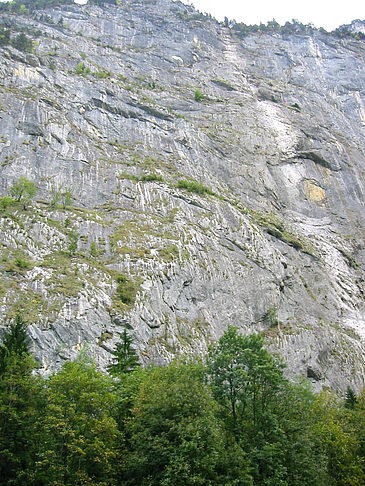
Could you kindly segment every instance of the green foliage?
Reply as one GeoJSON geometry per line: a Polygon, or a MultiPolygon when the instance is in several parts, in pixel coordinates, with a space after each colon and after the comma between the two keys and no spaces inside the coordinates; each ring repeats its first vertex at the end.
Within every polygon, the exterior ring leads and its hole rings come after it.
{"type": "Polygon", "coordinates": [[[72,230],[69,230],[68,232],[69,244],[67,249],[69,253],[70,256],[72,256],[76,253],[77,249],[77,246],[79,237],[78,233],[72,230]]]}
{"type": "Polygon", "coordinates": [[[200,102],[202,102],[203,101],[205,97],[202,92],[198,89],[196,89],[194,93],[194,97],[195,101],[200,102]]]}
{"type": "Polygon", "coordinates": [[[116,292],[115,297],[116,302],[119,302],[126,305],[126,306],[130,306],[134,304],[138,289],[138,285],[133,280],[128,278],[124,275],[119,275],[117,279],[118,284],[116,292]]]}
{"type": "MultiPolygon", "coordinates": [[[[362,471],[365,472],[364,457],[365,459],[365,389],[365,387],[356,398],[356,403],[353,409],[347,409],[345,413],[349,423],[353,431],[353,435],[356,437],[358,448],[356,455],[355,460],[361,461],[362,471]]],[[[346,400],[345,401],[345,407],[346,405],[346,400]]]]}
{"type": "Polygon", "coordinates": [[[151,174],[146,174],[141,176],[139,179],[140,181],[147,182],[157,181],[162,182],[164,181],[162,176],[158,174],[150,173],[151,174]]]}
{"type": "Polygon", "coordinates": [[[3,269],[7,272],[18,273],[22,273],[30,269],[34,266],[33,262],[29,259],[28,255],[23,251],[19,249],[12,251],[11,256],[4,252],[2,258],[2,263],[3,269]]]}
{"type": "Polygon", "coordinates": [[[11,196],[5,196],[0,198],[0,208],[1,210],[5,210],[14,205],[15,201],[11,196]]]}
{"type": "Polygon", "coordinates": [[[120,283],[126,283],[128,280],[126,276],[127,275],[121,274],[117,276],[117,282],[120,283]]]}
{"type": "Polygon", "coordinates": [[[32,262],[27,258],[22,257],[18,257],[15,259],[15,263],[17,267],[21,270],[26,270],[32,268],[32,262]]]}
{"type": "Polygon", "coordinates": [[[348,25],[341,25],[341,26],[333,31],[332,34],[339,38],[353,37],[354,38],[358,40],[364,40],[365,38],[365,34],[362,32],[354,32],[350,29],[348,25]]]}
{"type": "Polygon", "coordinates": [[[33,51],[33,43],[31,39],[27,37],[24,33],[19,33],[12,41],[12,45],[18,50],[27,53],[29,53],[33,51]]]}
{"type": "Polygon", "coordinates": [[[34,466],[34,461],[37,450],[37,440],[39,436],[37,422],[44,409],[44,392],[42,378],[32,374],[35,364],[33,359],[27,354],[20,355],[13,352],[7,356],[7,367],[0,375],[0,485],[31,485],[30,477],[34,466]]]}
{"type": "Polygon", "coordinates": [[[77,66],[75,72],[75,74],[79,75],[86,76],[90,73],[90,68],[85,67],[85,66],[83,62],[79,62],[77,66]]]}
{"type": "Polygon", "coordinates": [[[357,397],[356,395],[350,387],[348,386],[345,397],[345,407],[349,409],[354,410],[357,403],[357,397]]]}
{"type": "Polygon", "coordinates": [[[29,354],[30,348],[30,341],[29,337],[27,333],[27,324],[25,323],[19,314],[16,318],[15,323],[11,324],[8,331],[5,335],[1,347],[6,349],[7,354],[14,353],[18,355],[25,354],[29,354]]]}
{"type": "Polygon", "coordinates": [[[71,188],[66,188],[54,186],[52,186],[51,189],[51,197],[50,206],[51,208],[55,208],[60,202],[62,205],[63,209],[65,209],[71,204],[72,200],[72,193],[70,189],[71,188]]]}
{"type": "Polygon", "coordinates": [[[10,29],[7,29],[1,26],[0,27],[0,46],[2,46],[9,45],[11,41],[10,40],[10,29]]]}
{"type": "Polygon", "coordinates": [[[183,180],[179,180],[178,183],[177,187],[180,189],[184,189],[190,192],[191,192],[203,195],[204,194],[214,195],[216,194],[207,187],[202,184],[195,181],[183,180]]]}
{"type": "Polygon", "coordinates": [[[290,34],[311,33],[316,29],[311,25],[306,25],[301,23],[296,20],[288,21],[282,27],[274,20],[266,22],[266,24],[262,23],[259,24],[249,25],[242,23],[235,23],[232,25],[232,29],[238,37],[242,38],[250,34],[257,33],[267,33],[280,32],[284,34],[290,34]]]}
{"type": "Polygon", "coordinates": [[[262,225],[265,229],[267,233],[277,238],[296,249],[304,252],[310,254],[314,255],[314,250],[311,244],[302,238],[294,234],[290,229],[286,227],[285,223],[276,216],[276,215],[268,213],[263,213],[256,211],[251,210],[251,215],[258,224],[262,225]]]}
{"type": "Polygon", "coordinates": [[[77,66],[75,72],[77,74],[83,74],[85,67],[84,63],[83,62],[79,62],[77,66]]]}
{"type": "Polygon", "coordinates": [[[109,71],[103,70],[99,70],[101,71],[97,71],[96,76],[97,78],[102,79],[106,79],[111,77],[111,72],[109,71]]]}
{"type": "Polygon", "coordinates": [[[73,196],[70,188],[66,188],[62,191],[61,196],[61,197],[63,208],[64,209],[71,204],[73,196]]]}
{"type": "MultiPolygon", "coordinates": [[[[74,362],[67,362],[59,372],[44,380],[33,373],[36,364],[29,354],[29,346],[24,321],[19,317],[5,335],[0,349],[6,351],[0,374],[0,484],[36,486],[171,486],[362,486],[365,482],[365,390],[347,407],[350,394],[342,401],[327,392],[316,397],[306,383],[291,383],[283,377],[281,364],[265,350],[261,336],[241,336],[235,328],[229,327],[218,343],[210,348],[206,369],[198,362],[176,361],[164,367],[139,368],[131,339],[125,331],[116,347],[114,363],[109,367],[114,379],[102,373],[82,355],[74,362]]],[[[120,275],[119,283],[126,283],[127,277],[120,275]]]]}
{"type": "Polygon", "coordinates": [[[365,34],[358,32],[353,32],[350,30],[348,25],[343,25],[336,29],[330,33],[327,33],[324,28],[317,29],[311,24],[304,24],[294,19],[290,22],[288,21],[283,25],[279,25],[275,20],[267,22],[266,24],[263,23],[251,25],[247,25],[243,23],[232,22],[232,29],[238,37],[242,38],[248,35],[256,33],[260,34],[265,33],[270,34],[276,32],[284,35],[311,34],[316,31],[320,31],[324,34],[330,35],[341,38],[348,37],[352,37],[358,40],[365,39],[365,34]]]}
{"type": "Polygon", "coordinates": [[[175,260],[179,257],[179,250],[177,246],[175,245],[168,245],[166,246],[165,246],[159,250],[159,257],[166,262],[171,262],[175,260]]]}
{"type": "Polygon", "coordinates": [[[14,355],[19,356],[28,355],[30,347],[30,341],[27,332],[27,325],[22,319],[20,315],[17,315],[14,323],[10,325],[8,330],[5,334],[2,343],[0,347],[0,373],[4,372],[6,368],[7,362],[8,357],[14,355]]]}
{"type": "Polygon", "coordinates": [[[90,245],[90,254],[91,256],[96,257],[98,254],[96,246],[96,244],[93,240],[90,245]]]}
{"type": "Polygon", "coordinates": [[[213,393],[220,406],[220,414],[227,429],[237,444],[245,453],[251,465],[254,484],[290,486],[296,486],[322,484],[326,477],[326,455],[320,448],[320,442],[313,430],[313,411],[314,396],[305,385],[291,385],[283,375],[283,365],[263,347],[264,341],[260,335],[241,336],[234,327],[230,326],[217,344],[210,348],[207,360],[208,375],[213,389],[213,393]]]}
{"type": "Polygon", "coordinates": [[[25,15],[32,11],[46,8],[50,8],[61,5],[74,4],[73,0],[13,0],[9,2],[0,3],[0,11],[7,11],[14,12],[25,15]]]}
{"type": "Polygon", "coordinates": [[[143,174],[143,175],[139,177],[135,175],[126,174],[122,174],[124,178],[129,179],[137,183],[138,182],[151,182],[155,181],[164,182],[164,180],[162,176],[158,174],[154,173],[151,173],[147,174],[143,174]]]}
{"type": "Polygon", "coordinates": [[[331,486],[357,486],[365,483],[364,457],[361,443],[365,429],[362,422],[364,418],[364,414],[349,411],[345,407],[341,407],[338,398],[332,393],[327,392],[321,394],[315,405],[315,420],[312,425],[316,435],[319,439],[327,457],[327,472],[331,486]]]}
{"type": "Polygon", "coordinates": [[[126,330],[124,330],[119,342],[117,343],[115,347],[113,362],[109,365],[107,369],[111,375],[116,376],[121,376],[122,374],[129,373],[133,371],[139,367],[139,359],[137,354],[133,346],[133,340],[128,334],[126,330]]]}
{"type": "Polygon", "coordinates": [[[140,486],[164,485],[162,486],[207,485],[251,485],[246,463],[242,453],[234,457],[226,450],[224,434],[214,416],[216,405],[204,381],[204,371],[201,365],[194,363],[175,363],[167,367],[153,368],[145,372],[135,399],[131,417],[126,425],[126,432],[130,449],[122,484],[140,486]]]}
{"type": "Polygon", "coordinates": [[[20,179],[15,183],[13,185],[10,189],[10,195],[18,202],[22,201],[23,203],[24,209],[26,209],[32,199],[33,199],[37,192],[37,188],[35,184],[31,181],[24,177],[20,177],[20,179]]]}
{"type": "MultiPolygon", "coordinates": [[[[309,383],[302,381],[295,383],[286,383],[282,393],[277,401],[273,416],[274,424],[276,431],[276,445],[277,452],[276,457],[272,457],[271,465],[282,471],[282,480],[289,486],[316,485],[320,486],[331,485],[327,471],[327,458],[326,451],[322,448],[320,439],[314,426],[320,418],[314,412],[317,398],[312,391],[309,383]]],[[[255,460],[255,454],[251,454],[252,460],[255,460]]],[[[270,475],[274,476],[273,471],[269,471],[270,475]]]]}
{"type": "Polygon", "coordinates": [[[35,422],[43,407],[42,397],[43,393],[42,380],[32,374],[35,364],[29,353],[30,346],[25,324],[20,316],[17,316],[15,323],[10,326],[4,337],[0,350],[0,482],[5,485],[20,484],[28,484],[27,477],[33,466],[35,450],[35,439],[37,432],[35,422]]]}
{"type": "Polygon", "coordinates": [[[274,306],[269,308],[264,317],[271,327],[276,326],[279,324],[278,315],[278,310],[276,306],[274,306]]]}
{"type": "Polygon", "coordinates": [[[52,186],[51,189],[51,197],[50,206],[51,208],[55,208],[56,206],[60,201],[62,196],[61,197],[61,192],[56,186],[52,186]]]}
{"type": "Polygon", "coordinates": [[[47,385],[47,405],[39,425],[42,430],[42,436],[34,476],[35,484],[72,486],[76,485],[87,484],[98,486],[114,485],[119,466],[117,445],[119,438],[119,434],[113,414],[117,401],[117,397],[113,391],[113,383],[109,377],[96,370],[94,366],[82,358],[74,362],[67,362],[59,373],[49,379],[47,385]]]}
{"type": "Polygon", "coordinates": [[[255,439],[260,435],[264,440],[271,432],[271,410],[275,404],[273,399],[280,391],[286,382],[283,376],[283,365],[272,357],[268,351],[263,348],[264,341],[260,335],[241,336],[236,328],[229,326],[227,330],[216,345],[212,346],[209,351],[207,361],[208,372],[212,385],[214,395],[222,407],[222,412],[227,425],[238,442],[242,440],[243,423],[244,424],[245,438],[255,439]]]}

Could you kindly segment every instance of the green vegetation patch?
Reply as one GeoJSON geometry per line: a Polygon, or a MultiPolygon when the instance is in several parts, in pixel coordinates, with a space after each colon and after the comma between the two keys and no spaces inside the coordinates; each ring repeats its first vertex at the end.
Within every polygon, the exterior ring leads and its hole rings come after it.
{"type": "Polygon", "coordinates": [[[78,63],[75,70],[75,74],[79,75],[86,76],[90,73],[90,68],[86,67],[83,62],[79,62],[81,63],[78,63]]]}
{"type": "Polygon", "coordinates": [[[3,196],[5,197],[0,197],[0,211],[3,213],[10,208],[15,206],[16,204],[16,202],[14,198],[10,196],[3,196]]]}
{"type": "Polygon", "coordinates": [[[115,251],[119,252],[118,248],[122,246],[117,244],[120,242],[133,243],[138,242],[144,244],[148,235],[158,237],[160,234],[157,228],[150,224],[141,222],[133,221],[126,221],[123,225],[118,227],[114,233],[110,235],[110,243],[112,247],[115,251]]]}
{"type": "Polygon", "coordinates": [[[65,252],[55,252],[44,259],[40,266],[54,270],[52,276],[47,280],[48,288],[50,293],[67,297],[72,297],[77,296],[80,290],[83,286],[83,281],[79,276],[77,266],[73,264],[69,254],[65,252]]]}
{"type": "Polygon", "coordinates": [[[212,190],[200,183],[195,181],[184,179],[186,180],[182,180],[178,181],[177,187],[180,189],[184,189],[188,191],[189,192],[191,192],[202,195],[207,194],[212,195],[216,195],[212,190]]]}
{"type": "Polygon", "coordinates": [[[169,263],[179,258],[179,251],[177,246],[175,245],[169,245],[159,250],[159,255],[165,262],[169,263]]]}
{"type": "Polygon", "coordinates": [[[33,268],[35,264],[30,258],[23,250],[19,249],[14,249],[16,250],[8,251],[4,252],[2,256],[1,263],[3,270],[9,273],[24,273],[33,268]]]}
{"type": "Polygon", "coordinates": [[[129,309],[134,305],[136,298],[137,293],[140,287],[141,279],[137,277],[133,279],[125,274],[121,274],[117,276],[117,289],[115,294],[113,298],[113,304],[116,309],[123,312],[129,309]]]}
{"type": "Polygon", "coordinates": [[[37,187],[34,182],[31,181],[24,177],[20,177],[18,181],[14,183],[10,189],[10,196],[17,202],[21,201],[25,210],[27,209],[31,201],[35,196],[37,192],[37,187]]]}
{"type": "Polygon", "coordinates": [[[162,176],[156,173],[150,173],[141,175],[143,176],[138,176],[134,174],[129,174],[125,172],[123,172],[117,177],[130,180],[136,183],[139,182],[164,182],[164,180],[162,176]]]}
{"type": "Polygon", "coordinates": [[[154,173],[148,173],[150,174],[145,174],[140,177],[139,180],[143,182],[154,182],[152,181],[164,182],[164,180],[162,176],[158,174],[154,173]]]}
{"type": "Polygon", "coordinates": [[[222,79],[214,78],[216,79],[212,79],[211,81],[218,86],[223,88],[229,91],[233,91],[234,89],[234,87],[227,81],[222,79]]]}
{"type": "Polygon", "coordinates": [[[205,97],[203,93],[198,89],[196,89],[194,93],[194,97],[195,101],[200,102],[202,102],[203,101],[205,97]]]}
{"type": "Polygon", "coordinates": [[[10,303],[7,303],[9,309],[6,315],[6,319],[15,319],[17,315],[21,314],[25,322],[29,324],[39,322],[42,318],[49,317],[54,312],[59,309],[58,303],[53,303],[48,300],[46,301],[40,293],[36,292],[31,289],[26,290],[21,292],[14,296],[10,303]]]}
{"type": "Polygon", "coordinates": [[[13,292],[20,293],[20,290],[18,282],[14,279],[9,278],[9,276],[4,277],[3,275],[0,281],[0,298],[1,302],[4,298],[4,297],[13,292]]]}
{"type": "Polygon", "coordinates": [[[272,236],[273,236],[296,249],[304,252],[312,256],[316,256],[313,245],[296,235],[295,235],[286,228],[283,222],[278,219],[275,215],[271,214],[264,214],[257,211],[251,210],[250,213],[254,220],[259,224],[264,227],[265,231],[272,236]]]}
{"type": "MultiPolygon", "coordinates": [[[[11,29],[0,26],[0,46],[10,45],[16,49],[25,53],[29,53],[33,52],[33,42],[23,31],[15,36],[11,29]]],[[[1,7],[0,10],[1,12],[1,7]]]]}

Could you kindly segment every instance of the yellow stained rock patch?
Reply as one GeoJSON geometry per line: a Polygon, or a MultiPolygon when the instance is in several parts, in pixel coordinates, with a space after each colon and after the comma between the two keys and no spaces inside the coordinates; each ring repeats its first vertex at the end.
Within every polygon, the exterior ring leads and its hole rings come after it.
{"type": "Polygon", "coordinates": [[[18,62],[18,66],[13,68],[13,75],[29,82],[36,82],[40,81],[40,76],[38,72],[34,68],[30,68],[18,62]]]}
{"type": "Polygon", "coordinates": [[[306,196],[313,202],[317,204],[323,204],[326,197],[324,189],[321,188],[315,181],[307,180],[305,181],[304,182],[304,191],[306,196]]]}

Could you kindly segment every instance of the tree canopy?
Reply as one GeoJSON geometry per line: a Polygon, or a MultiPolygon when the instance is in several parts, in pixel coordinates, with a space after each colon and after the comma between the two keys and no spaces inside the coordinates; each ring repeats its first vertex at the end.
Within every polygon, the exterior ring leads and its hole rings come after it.
{"type": "Polygon", "coordinates": [[[18,202],[22,201],[24,208],[25,210],[32,199],[33,199],[36,194],[38,189],[35,184],[31,181],[24,177],[20,177],[18,181],[14,183],[10,190],[10,195],[18,202]]]}
{"type": "Polygon", "coordinates": [[[365,392],[358,395],[349,390],[343,399],[328,391],[315,395],[306,381],[293,383],[285,379],[283,364],[267,351],[262,335],[243,336],[236,328],[229,326],[218,342],[211,346],[205,363],[189,359],[176,360],[165,366],[139,367],[132,338],[125,333],[116,349],[113,376],[100,372],[84,353],[75,361],[65,363],[59,371],[46,378],[36,375],[36,363],[30,354],[26,325],[19,316],[3,335],[1,347],[2,365],[0,376],[0,485],[55,486],[293,486],[360,486],[365,484],[365,392]]]}

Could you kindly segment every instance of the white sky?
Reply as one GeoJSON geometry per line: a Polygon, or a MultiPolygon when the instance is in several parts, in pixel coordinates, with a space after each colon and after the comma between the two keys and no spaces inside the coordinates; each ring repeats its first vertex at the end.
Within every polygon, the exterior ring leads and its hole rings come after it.
{"type": "MultiPolygon", "coordinates": [[[[256,24],[274,19],[281,24],[294,19],[298,20],[303,23],[312,23],[317,27],[323,27],[327,30],[330,31],[343,24],[347,24],[356,19],[365,20],[365,0],[181,0],[187,4],[193,4],[199,11],[210,13],[219,20],[224,20],[224,17],[248,24],[256,24]]],[[[76,0],[77,3],[84,4],[88,0],[76,0]]]]}
{"type": "Polygon", "coordinates": [[[249,24],[264,23],[274,19],[281,24],[294,19],[306,24],[311,22],[317,27],[323,27],[327,30],[330,31],[343,24],[347,24],[356,19],[365,20],[365,0],[249,0],[182,0],[183,2],[193,4],[199,11],[210,13],[219,20],[223,20],[225,17],[249,24]]]}

